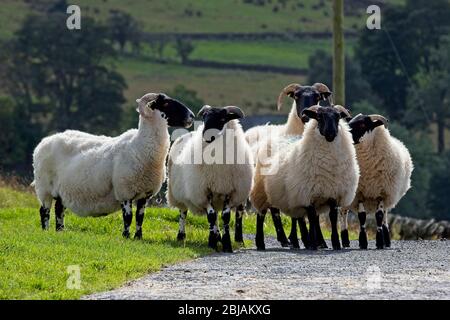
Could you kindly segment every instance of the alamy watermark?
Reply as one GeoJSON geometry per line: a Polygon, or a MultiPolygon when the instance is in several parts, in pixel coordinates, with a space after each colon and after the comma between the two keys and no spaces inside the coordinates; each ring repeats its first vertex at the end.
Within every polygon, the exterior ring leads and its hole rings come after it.
{"type": "Polygon", "coordinates": [[[81,289],[81,270],[79,265],[69,265],[67,268],[68,278],[66,282],[66,288],[72,290],[77,290],[81,289]]]}
{"type": "Polygon", "coordinates": [[[381,29],[381,10],[379,6],[377,5],[371,5],[367,7],[366,13],[371,15],[367,18],[366,23],[366,27],[370,30],[377,30],[381,29]]]}
{"type": "Polygon", "coordinates": [[[67,7],[66,13],[70,15],[67,19],[66,21],[66,25],[69,30],[80,30],[81,28],[81,10],[79,6],[77,5],[71,5],[67,7]]]}

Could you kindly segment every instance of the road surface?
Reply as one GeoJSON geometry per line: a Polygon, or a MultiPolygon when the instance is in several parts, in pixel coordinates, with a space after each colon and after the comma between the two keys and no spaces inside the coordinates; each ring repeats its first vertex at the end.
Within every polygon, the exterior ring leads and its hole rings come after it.
{"type": "MultiPolygon", "coordinates": [[[[85,299],[254,299],[444,299],[450,299],[450,241],[393,241],[391,250],[359,250],[357,241],[352,241],[350,249],[335,251],[330,249],[313,252],[305,250],[292,250],[288,248],[280,248],[276,240],[266,238],[266,251],[261,252],[251,248],[239,250],[232,254],[217,253],[191,261],[167,267],[159,272],[148,275],[113,291],[100,293],[85,297],[85,299]]],[[[371,241],[368,248],[375,248],[375,243],[371,241]]]]}

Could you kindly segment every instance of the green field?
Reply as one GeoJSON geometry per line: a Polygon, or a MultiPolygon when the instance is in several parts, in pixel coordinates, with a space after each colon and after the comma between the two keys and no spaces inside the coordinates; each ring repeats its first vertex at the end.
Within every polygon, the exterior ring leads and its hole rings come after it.
{"type": "MultiPolygon", "coordinates": [[[[33,194],[26,191],[16,191],[8,187],[0,187],[0,299],[76,299],[86,294],[111,289],[151,272],[158,271],[166,265],[196,258],[213,252],[207,247],[208,231],[207,217],[188,215],[186,228],[187,238],[185,242],[181,243],[175,240],[178,228],[178,214],[176,210],[161,208],[147,208],[144,224],[143,241],[126,240],[121,237],[122,219],[119,213],[100,218],[80,218],[69,212],[66,216],[66,230],[58,233],[54,231],[54,218],[52,213],[51,230],[45,232],[41,230],[39,221],[38,204],[33,194]],[[81,274],[81,289],[68,289],[66,285],[69,278],[68,266],[79,266],[81,274]]],[[[255,215],[246,215],[243,222],[245,234],[255,234],[255,215]]],[[[274,229],[271,219],[267,217],[265,231],[269,235],[274,235],[274,229]]],[[[285,229],[288,230],[289,220],[284,218],[285,229]]],[[[230,228],[234,230],[233,219],[230,228]]],[[[234,249],[239,246],[235,242],[234,249]]],[[[247,246],[252,244],[246,241],[247,246]]]]}
{"type": "MultiPolygon", "coordinates": [[[[242,107],[249,114],[259,114],[276,113],[276,100],[282,88],[289,83],[305,81],[303,77],[299,76],[274,73],[250,72],[244,71],[189,67],[174,63],[164,64],[155,63],[140,59],[122,58],[117,64],[117,70],[124,75],[129,86],[125,93],[128,101],[126,108],[135,108],[135,99],[150,91],[157,92],[170,92],[176,85],[181,84],[196,91],[205,103],[216,106],[235,105],[242,107]]],[[[282,111],[287,114],[289,109],[282,111]]]]}

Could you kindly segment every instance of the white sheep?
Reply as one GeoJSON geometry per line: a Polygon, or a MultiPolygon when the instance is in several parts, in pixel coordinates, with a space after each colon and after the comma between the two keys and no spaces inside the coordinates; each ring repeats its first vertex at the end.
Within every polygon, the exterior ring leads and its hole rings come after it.
{"type": "MultiPolygon", "coordinates": [[[[300,138],[303,133],[305,117],[302,113],[302,111],[314,105],[322,104],[326,106],[331,105],[332,101],[331,97],[332,93],[326,85],[322,83],[316,83],[311,86],[303,86],[296,83],[292,83],[284,88],[279,95],[277,103],[278,110],[281,110],[283,98],[287,96],[293,99],[293,104],[286,123],[282,125],[264,125],[253,127],[246,131],[246,138],[251,147],[254,159],[256,159],[260,149],[265,148],[268,141],[279,136],[284,137],[288,136],[292,139],[300,138]]],[[[299,248],[297,233],[297,221],[300,228],[302,241],[306,248],[308,245],[308,233],[305,220],[302,216],[300,219],[292,218],[291,231],[289,236],[290,244],[295,248],[299,248]]],[[[290,245],[283,230],[279,209],[275,208],[270,208],[272,217],[277,233],[277,239],[283,247],[290,245]]],[[[317,225],[318,229],[317,231],[321,247],[327,247],[327,246],[320,229],[320,225],[317,225]]]]}
{"type": "Polygon", "coordinates": [[[209,246],[215,249],[220,238],[220,234],[217,224],[217,211],[222,208],[222,218],[224,225],[224,234],[222,240],[223,252],[232,252],[229,230],[230,213],[232,208],[244,203],[250,193],[254,168],[250,149],[244,137],[242,127],[236,119],[243,118],[243,112],[237,107],[216,108],[205,105],[198,114],[203,117],[204,123],[194,132],[186,134],[177,139],[173,145],[169,154],[169,170],[167,198],[170,206],[180,209],[180,225],[178,239],[181,240],[185,238],[185,221],[188,209],[195,214],[206,214],[210,225],[209,246]]]}
{"type": "Polygon", "coordinates": [[[355,145],[356,153],[361,173],[355,199],[350,207],[352,211],[357,212],[360,223],[359,246],[363,249],[367,249],[366,220],[366,212],[375,213],[377,226],[376,243],[376,248],[391,247],[387,215],[389,210],[393,209],[410,188],[413,165],[410,153],[403,143],[391,135],[387,128],[388,122],[386,118],[380,115],[365,115],[359,114],[352,119],[349,124],[355,145]]]}
{"type": "Polygon", "coordinates": [[[34,150],[33,158],[35,191],[41,204],[40,210],[42,229],[48,229],[52,200],[55,199],[56,231],[64,230],[64,209],[68,208],[80,216],[98,216],[110,214],[122,207],[124,226],[123,237],[129,237],[129,230],[132,220],[132,200],[137,200],[136,225],[135,238],[141,238],[146,199],[158,192],[165,178],[165,164],[170,142],[167,126],[189,126],[193,123],[194,115],[186,106],[164,94],[149,93],[136,100],[138,104],[139,120],[139,128],[129,130],[117,137],[97,136],[78,131],[70,130],[44,138],[34,150]]]}
{"type": "Polygon", "coordinates": [[[350,205],[355,195],[359,177],[359,170],[352,138],[347,123],[343,119],[351,116],[343,106],[325,107],[314,106],[302,111],[310,120],[305,126],[303,137],[295,141],[279,138],[269,144],[269,149],[260,150],[250,198],[253,204],[258,211],[256,242],[257,248],[261,250],[265,249],[263,227],[265,214],[270,207],[275,207],[291,217],[300,218],[307,214],[310,225],[310,241],[309,245],[311,249],[317,249],[317,225],[319,221],[317,213],[329,207],[332,227],[332,244],[334,249],[340,249],[339,236],[337,232],[337,225],[338,207],[350,205]]]}

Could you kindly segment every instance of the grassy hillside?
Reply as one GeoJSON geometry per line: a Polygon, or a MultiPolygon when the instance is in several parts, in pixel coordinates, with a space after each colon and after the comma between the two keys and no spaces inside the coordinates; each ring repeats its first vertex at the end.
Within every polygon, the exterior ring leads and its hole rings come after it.
{"type": "MultiPolygon", "coordinates": [[[[232,32],[236,33],[247,32],[255,33],[268,32],[304,32],[331,31],[330,17],[332,13],[331,1],[321,0],[198,0],[167,0],[163,1],[145,0],[79,0],[75,3],[80,5],[83,14],[102,19],[106,18],[110,10],[119,9],[128,12],[141,22],[144,30],[148,32],[160,32],[215,33],[232,32]]],[[[345,25],[347,30],[359,29],[365,26],[365,10],[369,4],[398,3],[403,3],[405,0],[386,0],[378,1],[354,0],[345,0],[346,16],[345,25]]],[[[10,34],[20,24],[20,20],[28,11],[24,0],[3,0],[0,21],[2,28],[0,35],[10,34]]],[[[27,2],[38,8],[41,2],[54,2],[54,0],[35,0],[27,2]]]]}
{"type": "Polygon", "coordinates": [[[126,95],[128,102],[127,107],[135,107],[134,100],[150,90],[155,91],[167,92],[171,90],[178,84],[182,84],[190,89],[197,91],[199,96],[207,103],[213,105],[235,105],[242,106],[249,113],[276,113],[276,99],[283,86],[290,83],[303,81],[303,77],[273,73],[249,72],[245,71],[187,67],[177,64],[159,64],[137,59],[121,59],[117,65],[118,71],[124,75],[128,84],[126,95]]]}

